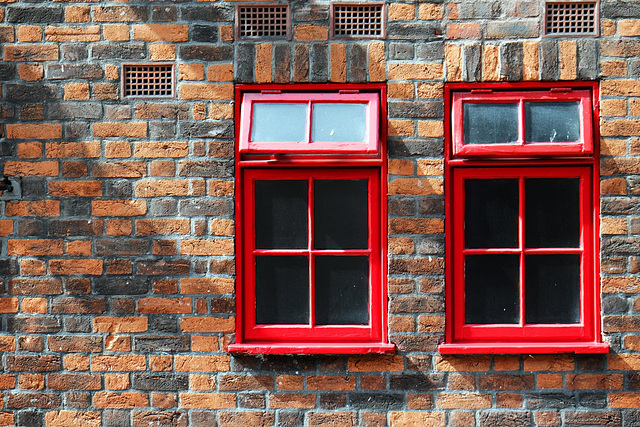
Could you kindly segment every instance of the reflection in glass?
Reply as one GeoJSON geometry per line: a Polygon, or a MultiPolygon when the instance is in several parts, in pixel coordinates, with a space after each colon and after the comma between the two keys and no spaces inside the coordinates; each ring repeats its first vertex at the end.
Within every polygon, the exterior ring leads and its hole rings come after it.
{"type": "Polygon", "coordinates": [[[295,142],[302,142],[306,141],[306,120],[307,104],[264,103],[260,102],[254,102],[253,108],[251,141],[272,141],[295,142]]]}
{"type": "Polygon", "coordinates": [[[464,228],[466,248],[513,248],[518,247],[518,217],[519,187],[517,179],[466,179],[465,184],[465,221],[464,228]]]}
{"type": "Polygon", "coordinates": [[[322,103],[314,103],[312,117],[312,141],[351,142],[364,142],[366,137],[366,113],[367,109],[365,104],[322,103]]]}
{"type": "Polygon", "coordinates": [[[308,180],[262,180],[255,182],[255,244],[257,249],[295,249],[308,248],[308,180]]]}
{"type": "Polygon", "coordinates": [[[316,249],[368,249],[368,179],[360,180],[315,180],[315,199],[314,203],[315,219],[315,231],[314,236],[316,249]]]}
{"type": "Polygon", "coordinates": [[[580,140],[579,117],[579,102],[525,102],[526,142],[575,142],[580,140]]]}
{"type": "Polygon", "coordinates": [[[315,295],[316,325],[368,324],[369,318],[368,309],[369,303],[368,299],[369,281],[369,264],[367,256],[316,256],[315,261],[315,295]]]}
{"type": "Polygon", "coordinates": [[[518,103],[464,103],[464,144],[484,144],[517,142],[519,137],[518,103]]]}
{"type": "Polygon", "coordinates": [[[525,178],[525,247],[530,248],[571,247],[579,247],[580,239],[580,233],[579,178],[525,178]]]}
{"type": "Polygon", "coordinates": [[[495,324],[500,323],[511,324],[518,323],[519,319],[519,254],[486,254],[481,255],[466,255],[465,260],[465,324],[495,324]]]}
{"type": "Polygon", "coordinates": [[[256,312],[256,324],[307,324],[309,320],[309,265],[307,256],[256,256],[255,260],[256,266],[255,290],[256,312]]]}
{"type": "Polygon", "coordinates": [[[580,254],[553,254],[551,255],[525,255],[525,314],[526,324],[537,324],[580,323],[580,254]]]}

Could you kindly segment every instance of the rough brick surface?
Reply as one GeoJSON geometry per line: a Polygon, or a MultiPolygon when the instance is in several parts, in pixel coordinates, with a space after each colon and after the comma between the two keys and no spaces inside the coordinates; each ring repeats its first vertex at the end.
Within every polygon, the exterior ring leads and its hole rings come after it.
{"type": "Polygon", "coordinates": [[[22,197],[0,201],[0,319],[1,325],[0,426],[58,427],[227,426],[517,426],[640,425],[640,278],[640,6],[634,1],[601,1],[600,38],[542,37],[544,2],[438,0],[386,2],[386,37],[379,39],[340,39],[330,37],[330,1],[291,1],[292,40],[234,40],[235,1],[52,1],[0,0],[0,159],[1,173],[20,180],[22,197]],[[473,82],[567,81],[600,80],[600,196],[601,286],[603,338],[612,347],[609,355],[442,356],[436,353],[445,331],[444,156],[444,82],[473,82]],[[387,219],[389,339],[398,349],[390,355],[248,357],[227,353],[236,329],[236,233],[234,166],[234,83],[327,83],[387,83],[388,177],[387,219]],[[121,98],[120,89],[122,63],[162,61],[176,64],[176,99],[121,98]]]}

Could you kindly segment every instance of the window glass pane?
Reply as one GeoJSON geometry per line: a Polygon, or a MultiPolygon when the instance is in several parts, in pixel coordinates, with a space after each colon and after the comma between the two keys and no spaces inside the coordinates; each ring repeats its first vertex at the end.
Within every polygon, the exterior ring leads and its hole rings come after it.
{"type": "Polygon", "coordinates": [[[302,142],[306,141],[307,104],[262,103],[254,101],[253,106],[252,128],[251,141],[273,141],[302,142]]]}
{"type": "Polygon", "coordinates": [[[255,182],[255,243],[257,249],[279,249],[308,248],[308,180],[263,180],[255,182]]]}
{"type": "Polygon", "coordinates": [[[519,187],[517,179],[466,179],[465,184],[465,248],[511,248],[518,247],[518,215],[519,187]]]}
{"type": "Polygon", "coordinates": [[[256,324],[307,324],[309,320],[309,267],[308,258],[304,256],[256,256],[256,281],[255,285],[256,313],[256,324]]]}
{"type": "Polygon", "coordinates": [[[490,324],[505,323],[509,324],[518,323],[519,319],[519,254],[491,254],[489,255],[469,255],[465,257],[465,323],[470,324],[490,324]]]}
{"type": "Polygon", "coordinates": [[[525,183],[525,245],[529,248],[560,247],[579,247],[580,233],[579,178],[526,178],[525,183]]]}
{"type": "Polygon", "coordinates": [[[526,102],[525,107],[526,142],[575,142],[580,140],[579,115],[579,102],[526,102]]]}
{"type": "Polygon", "coordinates": [[[360,104],[318,103],[313,103],[312,136],[312,141],[364,142],[366,135],[366,104],[360,104]]]}
{"type": "Polygon", "coordinates": [[[315,223],[314,243],[316,249],[368,249],[368,180],[319,180],[315,181],[314,219],[315,223]]]}
{"type": "Polygon", "coordinates": [[[518,141],[519,134],[518,103],[464,103],[464,144],[473,144],[509,143],[518,141]]]}
{"type": "Polygon", "coordinates": [[[527,324],[540,323],[548,324],[563,323],[580,323],[580,254],[554,254],[552,255],[525,255],[525,318],[527,324]]]}
{"type": "Polygon", "coordinates": [[[315,261],[315,295],[316,325],[368,324],[369,320],[368,308],[369,304],[369,264],[367,256],[316,256],[315,261]]]}

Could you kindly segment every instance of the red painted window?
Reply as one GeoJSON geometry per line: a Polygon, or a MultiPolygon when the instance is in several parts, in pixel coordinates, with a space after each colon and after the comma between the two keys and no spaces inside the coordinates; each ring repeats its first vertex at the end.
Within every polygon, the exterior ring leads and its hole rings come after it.
{"type": "Polygon", "coordinates": [[[331,86],[297,86],[239,86],[237,92],[240,108],[236,173],[238,290],[236,343],[229,346],[231,351],[254,353],[350,353],[387,352],[394,348],[386,339],[385,233],[386,222],[385,207],[386,181],[384,148],[383,87],[367,85],[331,86]]]}
{"type": "Polygon", "coordinates": [[[573,83],[566,87],[556,88],[548,84],[530,86],[509,84],[475,85],[447,85],[449,132],[446,154],[447,254],[447,341],[439,347],[442,353],[520,353],[606,352],[609,347],[601,342],[599,326],[598,259],[598,186],[597,151],[594,137],[597,91],[597,85],[573,83]]]}

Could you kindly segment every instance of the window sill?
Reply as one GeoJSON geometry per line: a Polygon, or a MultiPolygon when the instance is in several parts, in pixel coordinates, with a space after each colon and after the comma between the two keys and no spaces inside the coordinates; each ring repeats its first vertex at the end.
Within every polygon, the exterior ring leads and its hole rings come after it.
{"type": "Polygon", "coordinates": [[[312,343],[308,344],[302,343],[275,343],[256,342],[252,343],[229,344],[229,352],[236,354],[251,354],[255,355],[264,354],[296,354],[300,355],[321,354],[382,354],[394,352],[395,348],[394,344],[384,343],[312,343]]]}
{"type": "Polygon", "coordinates": [[[561,342],[555,342],[553,343],[447,343],[439,345],[438,350],[441,354],[461,355],[468,354],[553,354],[563,353],[586,354],[606,354],[609,350],[609,345],[605,343],[561,342]]]}

